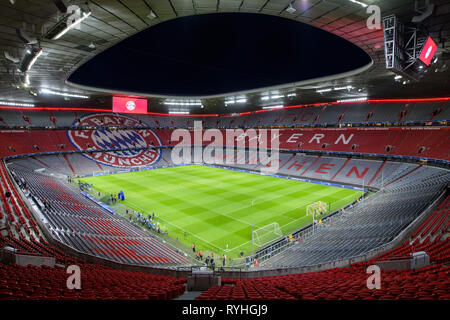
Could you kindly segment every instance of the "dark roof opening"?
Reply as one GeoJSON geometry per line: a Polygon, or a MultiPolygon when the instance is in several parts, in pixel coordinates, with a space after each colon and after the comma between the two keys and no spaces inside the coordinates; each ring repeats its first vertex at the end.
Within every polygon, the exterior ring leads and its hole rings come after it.
{"type": "Polygon", "coordinates": [[[342,73],[362,67],[370,63],[371,59],[363,50],[344,39],[320,29],[286,18],[261,14],[237,13],[219,13],[183,17],[167,21],[151,27],[129,38],[106,50],[83,65],[68,80],[80,85],[118,91],[173,96],[207,96],[274,86],[342,73]]]}

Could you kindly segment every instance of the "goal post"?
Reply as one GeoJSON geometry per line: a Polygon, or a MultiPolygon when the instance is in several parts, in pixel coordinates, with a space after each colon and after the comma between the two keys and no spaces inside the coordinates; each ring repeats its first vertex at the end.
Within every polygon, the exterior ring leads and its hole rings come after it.
{"type": "Polygon", "coordinates": [[[282,236],[282,233],[280,227],[278,223],[275,222],[255,230],[252,233],[252,238],[255,245],[259,247],[263,246],[278,238],[282,236]]]}
{"type": "Polygon", "coordinates": [[[318,201],[311,204],[306,207],[306,213],[308,216],[312,216],[313,218],[321,216],[328,212],[328,205],[326,202],[320,201],[318,201]]]}
{"type": "Polygon", "coordinates": [[[306,212],[307,216],[311,216],[313,220],[313,229],[315,224],[322,224],[322,217],[329,211],[329,207],[327,203],[322,201],[318,201],[311,204],[306,207],[306,212]]]}

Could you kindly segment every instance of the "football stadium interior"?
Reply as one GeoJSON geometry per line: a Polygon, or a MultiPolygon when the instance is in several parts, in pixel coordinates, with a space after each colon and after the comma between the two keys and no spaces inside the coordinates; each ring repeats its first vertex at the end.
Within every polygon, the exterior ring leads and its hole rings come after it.
{"type": "MultiPolygon", "coordinates": [[[[3,0],[0,9],[0,300],[450,300],[450,81],[450,2],[436,0],[163,0],[3,0]],[[301,51],[313,51],[301,59],[301,69],[295,69],[296,61],[284,53],[270,58],[254,56],[243,63],[249,67],[240,73],[231,65],[247,48],[234,52],[241,30],[232,28],[230,39],[221,34],[200,48],[183,47],[200,28],[220,28],[220,19],[251,21],[268,18],[272,24],[303,27],[301,51]],[[213,67],[205,56],[195,60],[195,53],[210,50],[216,40],[226,62],[213,67]],[[165,54],[163,48],[170,42],[178,55],[165,54]],[[231,76],[228,87],[219,79],[231,76]],[[371,278],[380,275],[380,285],[371,278]]],[[[292,36],[273,33],[289,47],[292,36]]],[[[264,39],[273,25],[268,23],[257,39],[264,39]]]]}

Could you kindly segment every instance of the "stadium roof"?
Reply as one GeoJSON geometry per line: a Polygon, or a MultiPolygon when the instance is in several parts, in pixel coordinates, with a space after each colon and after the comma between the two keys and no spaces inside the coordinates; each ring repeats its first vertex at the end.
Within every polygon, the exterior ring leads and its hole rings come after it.
{"type": "MultiPolygon", "coordinates": [[[[364,0],[358,1],[340,0],[128,0],[63,1],[58,0],[50,1],[31,0],[27,1],[13,0],[0,2],[0,47],[1,51],[0,76],[0,100],[24,102],[33,102],[40,105],[71,107],[85,106],[110,108],[111,93],[75,88],[66,83],[67,78],[79,67],[99,53],[136,33],[163,21],[189,15],[220,12],[246,12],[276,15],[306,23],[335,34],[356,44],[371,56],[373,63],[368,70],[339,79],[321,79],[315,83],[296,83],[278,88],[278,94],[284,96],[283,105],[296,105],[366,96],[373,98],[415,98],[448,96],[450,72],[444,65],[449,59],[450,4],[446,1],[432,1],[436,5],[433,15],[422,23],[439,46],[438,53],[439,60],[419,82],[406,84],[394,80],[394,74],[385,69],[383,31],[366,28],[366,22],[369,15],[361,4],[377,5],[381,8],[383,16],[395,14],[409,22],[416,14],[413,0],[364,0]],[[65,14],[58,10],[70,5],[77,5],[90,14],[82,23],[82,29],[73,28],[56,40],[51,39],[64,30],[61,23],[65,14]],[[32,43],[37,41],[41,44],[42,52],[28,73],[28,79],[18,70],[25,59],[31,46],[26,46],[27,41],[32,43]],[[43,87],[57,93],[63,91],[90,98],[38,94],[43,87]],[[320,93],[316,90],[351,86],[352,90],[340,90],[320,93]],[[295,12],[288,9],[292,6],[295,12]],[[30,85],[24,85],[28,80],[30,85]]],[[[242,112],[261,108],[261,96],[267,89],[246,93],[246,103],[226,108],[224,102],[237,94],[202,99],[204,110],[193,110],[194,113],[242,112]]],[[[163,98],[149,99],[149,111],[167,111],[163,98]]]]}

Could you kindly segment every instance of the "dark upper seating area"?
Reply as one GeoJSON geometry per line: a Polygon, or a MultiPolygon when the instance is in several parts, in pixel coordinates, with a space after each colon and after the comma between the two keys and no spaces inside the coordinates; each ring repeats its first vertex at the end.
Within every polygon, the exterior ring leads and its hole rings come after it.
{"type": "MultiPolygon", "coordinates": [[[[296,125],[362,123],[423,121],[444,120],[450,120],[450,102],[421,103],[389,103],[385,102],[375,103],[361,103],[321,106],[308,106],[297,108],[275,110],[268,112],[261,112],[236,116],[192,117],[145,115],[130,115],[128,116],[142,122],[146,126],[155,128],[170,127],[192,127],[194,121],[203,121],[203,126],[213,128],[275,126],[292,126],[296,125]]],[[[14,110],[2,109],[0,113],[0,126],[30,126],[41,127],[50,126],[65,127],[78,125],[80,119],[89,114],[88,112],[58,111],[46,111],[14,110]]]]}

